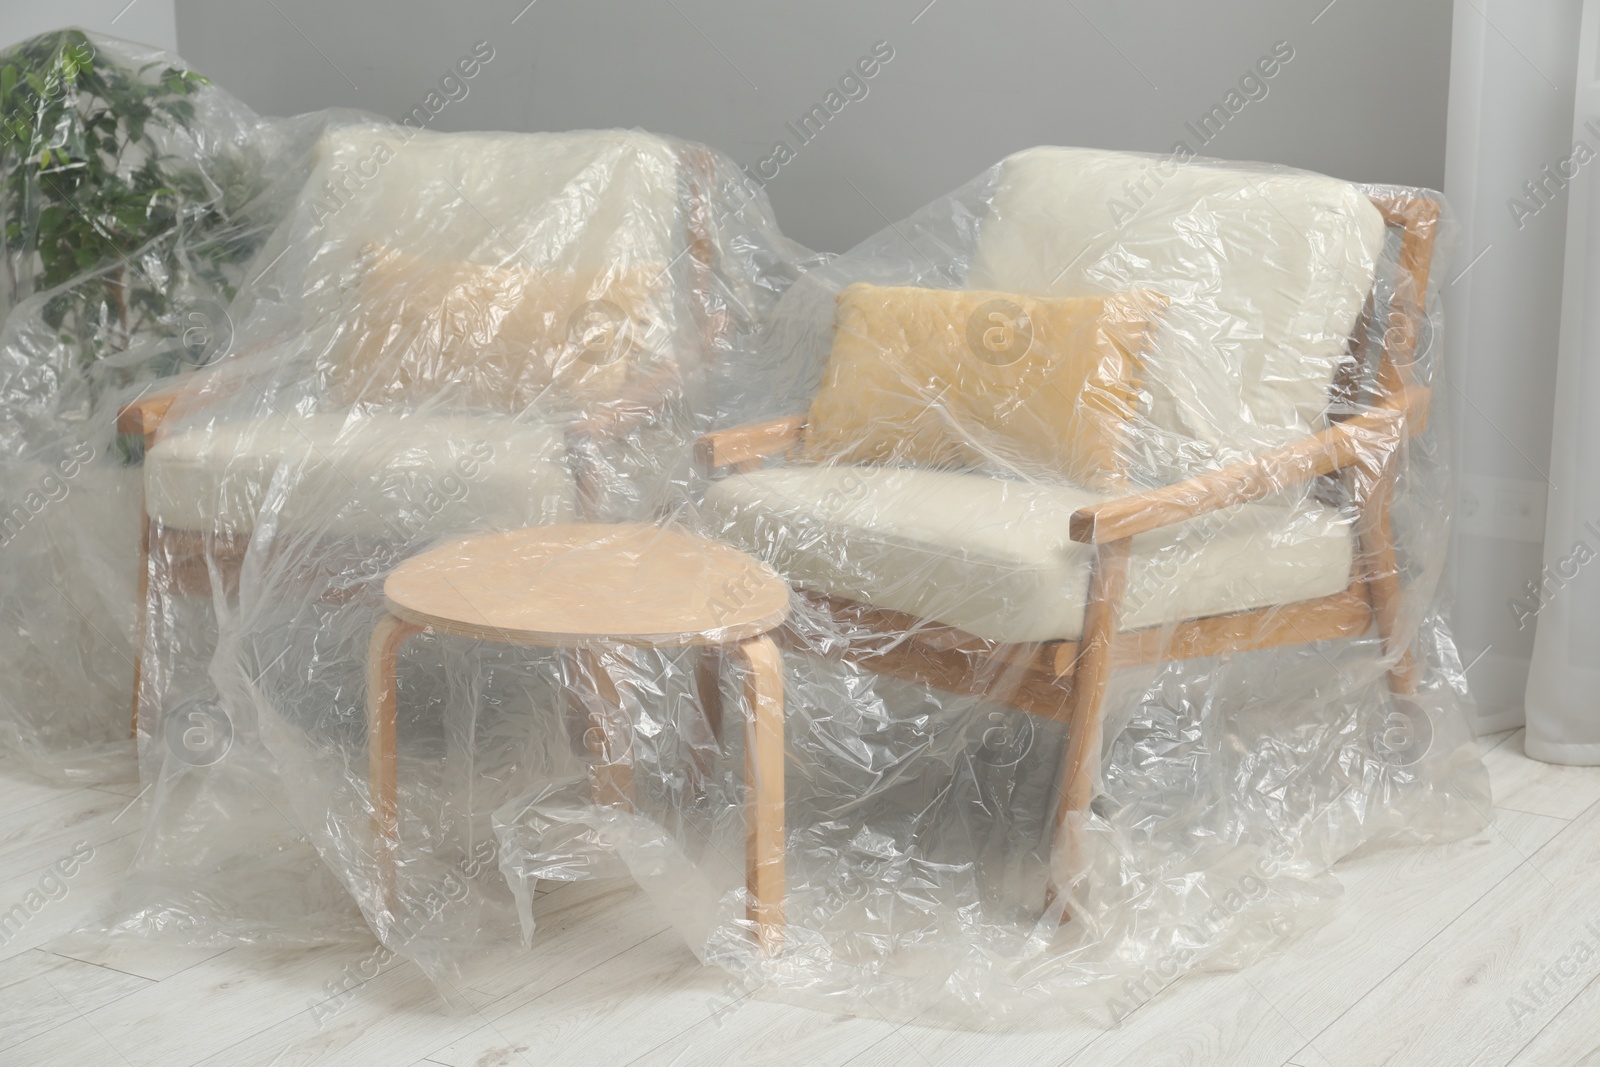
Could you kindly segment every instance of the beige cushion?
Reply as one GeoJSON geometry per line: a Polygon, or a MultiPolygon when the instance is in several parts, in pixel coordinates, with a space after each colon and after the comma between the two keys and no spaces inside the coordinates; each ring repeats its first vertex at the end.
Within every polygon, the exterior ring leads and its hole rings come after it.
{"type": "Polygon", "coordinates": [[[350,350],[331,375],[336,397],[343,403],[375,403],[385,406],[418,406],[446,396],[453,406],[514,414],[531,406],[552,389],[562,400],[603,400],[614,399],[626,380],[631,360],[650,343],[664,343],[667,326],[658,313],[667,303],[656,282],[667,273],[660,267],[585,275],[492,267],[460,260],[439,261],[373,245],[347,328],[355,336],[350,350]]]}
{"type": "Polygon", "coordinates": [[[606,325],[586,302],[597,292],[632,320],[625,359],[602,358],[567,377],[583,397],[612,394],[630,369],[647,372],[679,358],[686,329],[681,279],[688,266],[680,163],[672,144],[649,134],[617,130],[558,133],[447,133],[365,122],[333,127],[319,143],[313,170],[292,210],[258,257],[266,265],[251,291],[290,294],[284,309],[308,335],[329,323],[339,327],[324,348],[311,354],[316,372],[341,401],[440,400],[459,409],[521,410],[562,357],[545,346],[524,366],[513,351],[527,339],[592,337],[606,325]],[[373,273],[374,245],[414,259],[386,258],[373,273]],[[402,381],[384,380],[382,363],[404,363],[402,381]],[[484,363],[476,368],[459,356],[482,350],[484,363]],[[374,293],[403,294],[403,309],[374,293]],[[428,300],[445,304],[428,321],[428,300]],[[435,344],[422,335],[437,327],[435,344]]]}
{"type": "MultiPolygon", "coordinates": [[[[1307,172],[1241,168],[1100,150],[1046,147],[1021,152],[1004,161],[967,282],[968,286],[1044,294],[1110,293],[1140,286],[1162,293],[1172,301],[1142,359],[1152,428],[1205,443],[1222,455],[1259,451],[1320,427],[1340,357],[1370,289],[1386,232],[1380,212],[1360,190],[1349,183],[1307,172]]],[[[1181,475],[1214,461],[1204,452],[1171,445],[1172,474],[1181,475]]]]}
{"type": "Polygon", "coordinates": [[[364,418],[322,415],[226,422],[159,438],[144,460],[148,514],[168,528],[249,534],[264,503],[283,527],[337,535],[370,535],[400,542],[431,533],[474,528],[504,528],[564,520],[573,514],[574,489],[565,462],[563,436],[554,426],[505,418],[377,415],[364,418]]]}
{"type": "MultiPolygon", "coordinates": [[[[802,587],[953,625],[1001,643],[1076,639],[1080,635],[1093,550],[1068,539],[1069,517],[1076,508],[1108,499],[1105,495],[1058,484],[1027,483],[983,474],[884,467],[796,466],[728,477],[709,488],[703,510],[708,529],[761,556],[802,587]]],[[[1242,505],[1206,521],[1135,537],[1125,602],[1124,627],[1135,628],[1325,596],[1348,587],[1353,556],[1349,526],[1335,511],[1309,501],[1292,508],[1269,504],[1242,505]]]]}
{"type": "Polygon", "coordinates": [[[805,447],[808,458],[858,463],[891,461],[912,465],[1013,470],[1054,475],[1101,490],[1126,486],[1119,448],[1137,406],[1138,358],[1161,300],[1137,293],[1090,297],[1039,298],[980,290],[946,290],[854,284],[839,292],[831,357],[808,417],[805,447]]]}

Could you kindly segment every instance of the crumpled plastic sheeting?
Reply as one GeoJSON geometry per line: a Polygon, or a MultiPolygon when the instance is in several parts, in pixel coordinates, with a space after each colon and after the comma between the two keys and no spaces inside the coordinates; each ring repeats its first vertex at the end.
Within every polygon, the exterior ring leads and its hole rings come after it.
{"type": "Polygon", "coordinates": [[[242,354],[175,403],[145,461],[146,489],[158,507],[142,774],[153,785],[150,823],[127,895],[128,927],[201,939],[335,937],[364,923],[450,991],[464,962],[538,932],[537,882],[630,874],[704,960],[822,1008],[978,1020],[1049,1010],[1113,1018],[1187,970],[1241,967],[1324,915],[1339,894],[1331,864],[1364,844],[1453,840],[1485,824],[1488,783],[1458,704],[1466,688],[1437,591],[1448,517],[1442,404],[1436,291],[1448,240],[1437,240],[1426,294],[1408,288],[1418,255],[1372,201],[1428,230],[1433,193],[1357,186],[1286,170],[1059,148],[1021,153],[845,255],[820,263],[784,242],[733,166],[702,149],[641,134],[439,135],[355,124],[331,131],[302,197],[258,257],[265,273],[234,308],[242,354]],[[746,810],[737,671],[724,671],[722,736],[708,729],[694,650],[617,648],[602,658],[625,719],[635,798],[629,811],[598,802],[582,693],[596,680],[558,654],[423,632],[398,652],[399,843],[392,891],[372,828],[364,670],[386,576],[407,557],[465,534],[583,516],[693,529],[762,557],[796,589],[785,628],[787,913],[780,948],[764,950],[746,910],[746,810]],[[1112,556],[1081,542],[1117,522],[1137,524],[1121,606],[1130,627],[1099,703],[1100,738],[1068,729],[1108,609],[1083,610],[1112,556]],[[1039,446],[1054,429],[1107,468],[1090,489],[1039,446]],[[1372,501],[1389,505],[1396,554],[1372,550],[1372,501]],[[201,617],[215,617],[216,652],[203,679],[192,672],[207,638],[201,617]],[[736,440],[773,453],[706,469],[736,440]],[[1248,499],[1201,514],[1220,484],[1248,499]],[[746,422],[802,416],[793,422],[741,437],[746,422]],[[1305,465],[1333,457],[1343,474],[1313,478],[1305,465]],[[1378,599],[1393,640],[1383,641],[1367,612],[1378,599]]]}
{"type": "Polygon", "coordinates": [[[6,313],[0,344],[0,677],[0,743],[42,776],[79,782],[130,778],[134,772],[130,726],[140,529],[139,440],[117,432],[117,414],[127,400],[157,382],[230,356],[226,306],[245,277],[246,261],[274,225],[305,172],[303,165],[319,119],[265,120],[196,75],[176,56],[99,35],[67,31],[27,41],[0,56],[9,75],[4,122],[4,283],[0,301],[6,313]],[[188,90],[165,99],[178,113],[123,110],[124,126],[108,129],[97,85],[117,78],[148,87],[175,79],[188,90]],[[118,179],[128,190],[120,199],[73,185],[90,151],[119,156],[118,179]],[[68,243],[71,260],[39,255],[45,241],[68,243]],[[47,130],[38,125],[57,103],[62,115],[47,130]],[[90,226],[99,239],[79,239],[90,226]]]}
{"type": "Polygon", "coordinates": [[[495,813],[501,866],[516,885],[525,935],[537,928],[536,880],[590,877],[623,867],[642,884],[701,958],[820,1009],[977,1021],[1069,1010],[1112,1023],[1189,970],[1239,968],[1322,920],[1341,892],[1330,866],[1362,845],[1449,841],[1482,828],[1491,812],[1487,778],[1459,705],[1467,690],[1437,584],[1448,534],[1445,404],[1412,408],[1418,435],[1401,444],[1365,432],[1342,476],[1299,480],[1283,465],[1232,473],[1254,500],[1134,538],[1122,617],[1144,633],[1145,663],[1111,671],[1092,803],[1057,830],[1070,738],[1062,717],[1016,710],[1030,681],[1012,658],[983,660],[956,696],[936,649],[1081,636],[1092,552],[1068,540],[1075,510],[1214,472],[1337,425],[1357,427],[1444,385],[1436,293],[1449,245],[1449,217],[1433,192],[1347,184],[1284,169],[1070,149],[1026,151],[801,279],[780,303],[758,358],[724,392],[748,399],[722,441],[793,438],[793,451],[712,471],[696,515],[701,529],[771,561],[798,589],[785,654],[787,734],[787,927],[781,952],[763,952],[747,915],[739,732],[709,749],[726,773],[701,789],[685,773],[683,718],[695,705],[692,669],[681,658],[631,655],[612,667],[627,689],[641,797],[632,813],[594,804],[583,775],[529,792],[495,813]],[[1032,431],[1051,419],[1025,375],[1047,317],[1074,313],[1037,299],[1154,291],[1169,302],[1138,356],[1137,410],[1120,413],[1108,387],[1086,378],[1077,408],[1115,434],[1125,488],[1089,492],[1041,466],[1032,431]],[[1348,636],[1306,642],[1290,631],[1315,625],[1291,605],[1353,588],[1362,606],[1386,577],[1402,583],[1390,645],[1362,613],[1348,636]],[[1182,659],[1190,618],[1253,609],[1277,632],[1277,647],[1182,659]],[[905,288],[976,292],[975,327],[956,316],[925,338],[927,297],[905,288]],[[1418,253],[1372,204],[1433,238],[1432,278],[1419,306],[1409,278],[1418,253]],[[1397,558],[1386,559],[1363,536],[1386,470],[1396,479],[1389,505],[1397,558]],[[743,438],[733,424],[799,416],[811,420],[800,435],[774,424],[743,438]],[[908,395],[924,409],[897,440],[880,420],[899,417],[908,395]],[[1405,647],[1415,662],[1415,693],[1390,692],[1405,647]],[[947,455],[951,436],[974,461],[930,471],[928,454],[947,455]],[[840,361],[861,343],[880,346],[869,371],[840,361]],[[858,451],[824,451],[842,427],[858,451]],[[831,389],[864,410],[818,402],[831,389]],[[860,325],[863,301],[881,321],[860,325]]]}
{"type": "Polygon", "coordinates": [[[383,578],[398,561],[455,534],[577,519],[648,519],[689,505],[695,439],[715,424],[717,382],[752,359],[760,327],[809,254],[785,241],[736,168],[704,147],[625,130],[545,134],[438,133],[369,120],[330,123],[299,197],[257,257],[257,277],[233,305],[236,356],[223,368],[191,378],[163,416],[142,468],[151,523],[150,596],[141,692],[141,779],[150,786],[146,833],[123,893],[117,930],[204,943],[305,943],[365,937],[368,923],[390,944],[442,935],[450,947],[417,955],[440,966],[456,950],[517,943],[514,896],[491,856],[490,812],[537,783],[573,774],[572,742],[536,724],[562,701],[554,657],[419,636],[402,655],[405,804],[429,809],[445,820],[407,841],[406,884],[421,911],[387,921],[370,894],[365,689],[367,641],[381,610],[383,578]]]}

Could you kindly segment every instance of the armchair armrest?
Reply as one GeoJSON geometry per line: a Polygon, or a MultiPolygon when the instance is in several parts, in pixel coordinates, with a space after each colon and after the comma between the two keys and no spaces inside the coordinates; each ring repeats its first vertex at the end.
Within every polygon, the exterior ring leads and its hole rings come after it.
{"type": "Polygon", "coordinates": [[[1355,465],[1376,466],[1403,441],[1423,431],[1426,421],[1430,390],[1419,385],[1404,388],[1372,410],[1254,458],[1166,486],[1137,493],[1074,511],[1068,533],[1075,542],[1100,545],[1175,524],[1224,508],[1260,499],[1289,486],[1302,484],[1320,476],[1355,465]]]}
{"type": "Polygon", "coordinates": [[[123,405],[117,416],[116,426],[119,433],[143,435],[147,440],[153,438],[178,401],[199,406],[214,402],[235,392],[258,368],[242,353],[222,362],[173,378],[155,381],[144,393],[123,405]]]}
{"type": "Polygon", "coordinates": [[[158,390],[152,390],[142,394],[119,409],[116,426],[119,433],[143,435],[147,438],[154,435],[171,406],[184,392],[187,384],[179,382],[158,390]]]}
{"type": "Polygon", "coordinates": [[[797,447],[803,440],[806,419],[802,416],[791,416],[703,434],[697,443],[697,455],[703,468],[708,471],[730,466],[739,467],[766,458],[787,453],[797,447]]]}

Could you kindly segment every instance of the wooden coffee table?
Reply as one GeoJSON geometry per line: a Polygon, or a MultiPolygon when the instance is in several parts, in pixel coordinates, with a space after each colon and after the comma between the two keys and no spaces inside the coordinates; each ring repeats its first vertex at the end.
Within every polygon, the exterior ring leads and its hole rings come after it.
{"type": "Polygon", "coordinates": [[[713,732],[720,736],[720,665],[729,657],[744,666],[748,913],[763,948],[771,953],[782,943],[784,916],[784,714],[781,655],[769,634],[789,613],[789,589],[769,566],[733,548],[674,528],[634,525],[565,524],[474,536],[431,549],[400,564],[385,581],[386,614],[375,628],[368,650],[367,691],[373,825],[385,905],[394,910],[399,829],[396,770],[396,665],[399,648],[413,634],[429,632],[518,646],[571,650],[577,659],[591,725],[585,736],[592,757],[590,782],[597,802],[623,807],[632,806],[631,730],[605,666],[606,650],[620,645],[659,648],[698,646],[703,650],[697,667],[700,694],[713,732]]]}

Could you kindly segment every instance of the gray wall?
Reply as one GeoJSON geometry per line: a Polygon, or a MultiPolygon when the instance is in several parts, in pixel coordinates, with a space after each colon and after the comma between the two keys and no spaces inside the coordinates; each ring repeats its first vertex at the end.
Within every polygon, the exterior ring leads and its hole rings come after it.
{"type": "Polygon", "coordinates": [[[434,128],[533,130],[633,125],[711,143],[754,172],[782,139],[795,153],[766,186],[786,232],[815,248],[840,251],[1018,149],[1041,142],[1167,152],[1180,137],[1199,149],[1199,139],[1185,128],[1225,98],[1278,41],[1288,41],[1294,57],[1268,81],[1246,85],[1252,95],[1203,150],[1204,155],[1283,162],[1357,180],[1442,185],[1451,0],[1061,0],[814,0],[785,4],[699,0],[479,0],[177,0],[179,47],[186,58],[260,111],[283,114],[336,105],[357,106],[397,118],[419,104],[474,42],[486,40],[496,53],[459,102],[448,103],[431,124],[434,128]],[[790,131],[881,40],[894,54],[807,144],[790,131]]]}
{"type": "Polygon", "coordinates": [[[41,33],[72,25],[88,30],[104,33],[171,51],[176,49],[176,32],[173,0],[140,0],[132,5],[123,0],[0,0],[0,47],[5,47],[41,33]]]}

